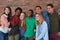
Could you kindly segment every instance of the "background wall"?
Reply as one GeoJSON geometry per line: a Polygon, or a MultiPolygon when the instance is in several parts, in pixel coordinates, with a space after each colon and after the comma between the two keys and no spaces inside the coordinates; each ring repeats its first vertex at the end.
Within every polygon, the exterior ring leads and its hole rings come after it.
{"type": "Polygon", "coordinates": [[[25,11],[29,9],[33,9],[34,11],[34,7],[37,5],[43,6],[42,7],[44,10],[46,6],[46,4],[51,3],[53,3],[56,9],[57,8],[60,6],[60,0],[0,0],[0,14],[3,13],[3,10],[5,6],[10,6],[11,7],[13,12],[15,11],[13,10],[17,7],[20,7],[25,10],[25,11]]]}

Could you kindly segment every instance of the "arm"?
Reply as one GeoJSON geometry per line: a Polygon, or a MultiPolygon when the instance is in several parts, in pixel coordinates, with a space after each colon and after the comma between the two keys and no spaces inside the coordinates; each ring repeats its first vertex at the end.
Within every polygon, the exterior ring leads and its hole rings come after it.
{"type": "Polygon", "coordinates": [[[10,23],[9,23],[7,19],[2,15],[1,18],[1,25],[3,25],[3,27],[8,27],[10,23]]]}
{"type": "Polygon", "coordinates": [[[42,29],[40,34],[37,38],[38,40],[43,38],[45,34],[46,30],[45,24],[44,26],[43,24],[42,29]]]}

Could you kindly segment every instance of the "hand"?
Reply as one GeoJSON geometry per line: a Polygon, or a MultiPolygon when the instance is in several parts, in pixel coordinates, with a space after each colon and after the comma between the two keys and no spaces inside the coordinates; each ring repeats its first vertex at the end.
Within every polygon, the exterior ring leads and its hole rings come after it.
{"type": "Polygon", "coordinates": [[[7,29],[10,31],[11,31],[11,28],[7,29]]]}
{"type": "Polygon", "coordinates": [[[9,27],[10,23],[9,21],[7,27],[9,27]]]}
{"type": "Polygon", "coordinates": [[[58,32],[57,35],[60,36],[60,32],[58,32]]]}

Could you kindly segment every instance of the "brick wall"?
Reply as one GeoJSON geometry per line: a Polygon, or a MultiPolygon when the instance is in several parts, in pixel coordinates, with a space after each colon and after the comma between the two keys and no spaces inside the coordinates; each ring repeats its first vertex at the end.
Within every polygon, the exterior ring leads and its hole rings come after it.
{"type": "Polygon", "coordinates": [[[60,0],[0,0],[0,13],[3,13],[3,9],[5,6],[10,6],[12,9],[13,12],[16,7],[20,7],[25,10],[25,11],[29,9],[34,9],[34,8],[36,5],[39,5],[42,6],[43,9],[45,9],[47,3],[48,4],[48,3],[53,3],[55,7],[56,8],[60,6],[60,0]],[[59,5],[59,6],[58,6],[59,5]]]}

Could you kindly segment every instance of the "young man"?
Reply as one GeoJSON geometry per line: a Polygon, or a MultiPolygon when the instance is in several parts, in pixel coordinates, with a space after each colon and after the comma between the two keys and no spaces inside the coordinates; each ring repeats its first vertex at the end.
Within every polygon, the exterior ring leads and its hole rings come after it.
{"type": "Polygon", "coordinates": [[[53,4],[47,4],[47,9],[49,17],[50,23],[50,28],[49,33],[50,31],[49,35],[50,33],[50,40],[52,40],[52,38],[55,38],[54,40],[56,40],[55,36],[56,38],[56,35],[58,32],[59,25],[58,20],[58,12],[57,14],[54,10],[54,8],[53,4]]]}
{"type": "Polygon", "coordinates": [[[36,23],[34,18],[32,17],[33,15],[33,10],[30,9],[27,14],[26,21],[26,30],[24,35],[25,39],[26,40],[33,40],[33,39],[35,35],[34,28],[36,27],[36,23]]]}
{"type": "Polygon", "coordinates": [[[11,17],[10,21],[11,25],[10,24],[11,30],[9,36],[9,40],[19,40],[19,25],[20,17],[19,19],[20,15],[21,11],[22,13],[22,9],[19,7],[18,6],[15,10],[15,15],[11,17]]]}
{"type": "MultiPolygon", "coordinates": [[[[47,11],[42,11],[42,10],[41,6],[36,6],[35,9],[35,13],[37,13],[43,16],[44,20],[47,22],[48,26],[49,26],[49,19],[47,11]]],[[[48,28],[49,28],[49,27],[48,27],[48,28]]]]}

